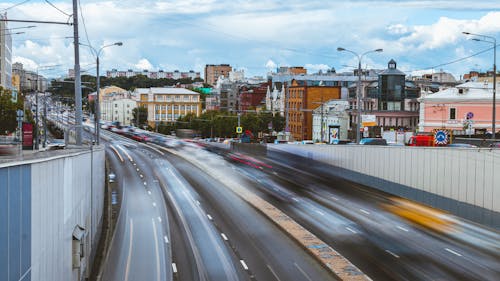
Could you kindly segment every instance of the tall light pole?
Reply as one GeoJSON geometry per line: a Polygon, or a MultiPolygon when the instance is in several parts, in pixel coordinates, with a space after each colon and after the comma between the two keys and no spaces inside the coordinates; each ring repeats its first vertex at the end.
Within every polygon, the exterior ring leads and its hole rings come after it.
{"type": "Polygon", "coordinates": [[[100,95],[100,84],[99,61],[99,57],[103,49],[112,46],[121,46],[124,44],[121,42],[115,42],[115,43],[103,46],[98,50],[97,50],[90,45],[80,43],[81,45],[89,47],[92,51],[94,55],[96,58],[96,85],[97,89],[96,89],[95,112],[95,119],[94,117],[95,124],[95,128],[96,144],[99,145],[100,133],[100,107],[99,103],[100,95]]]}
{"type": "Polygon", "coordinates": [[[485,42],[494,44],[493,45],[494,52],[493,63],[493,88],[492,109],[492,134],[491,138],[495,140],[496,134],[496,75],[497,77],[496,68],[496,38],[491,36],[484,35],[471,33],[469,32],[462,32],[463,34],[468,35],[479,36],[477,37],[482,37],[485,39],[473,38],[472,39],[472,40],[485,42]]]}
{"type": "Polygon", "coordinates": [[[353,51],[341,47],[337,47],[337,51],[341,52],[342,51],[348,52],[354,54],[358,59],[358,72],[357,93],[357,124],[356,143],[360,144],[359,143],[361,138],[360,128],[361,130],[361,115],[362,111],[361,106],[361,63],[363,56],[369,53],[376,52],[381,52],[384,50],[382,49],[377,49],[365,52],[360,55],[357,53],[353,51]]]}

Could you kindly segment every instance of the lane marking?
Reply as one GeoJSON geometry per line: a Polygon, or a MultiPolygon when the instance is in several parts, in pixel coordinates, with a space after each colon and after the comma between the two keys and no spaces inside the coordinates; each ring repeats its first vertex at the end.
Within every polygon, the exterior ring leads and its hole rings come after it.
{"type": "Polygon", "coordinates": [[[161,274],[160,271],[160,259],[158,243],[157,230],[156,225],[154,219],[152,219],[154,235],[155,247],[156,258],[157,274],[157,280],[160,281],[161,274]]]}
{"type": "Polygon", "coordinates": [[[144,186],[148,185],[146,184],[148,183],[144,182],[144,186]]]}
{"type": "Polygon", "coordinates": [[[222,238],[226,241],[228,241],[228,240],[227,236],[223,233],[221,233],[222,238]]]}
{"type": "Polygon", "coordinates": [[[113,145],[110,145],[110,148],[116,153],[119,158],[121,162],[124,162],[124,159],[123,158],[118,151],[113,145]]]}
{"type": "Polygon", "coordinates": [[[267,264],[267,266],[271,273],[272,273],[276,280],[281,281],[281,280],[274,271],[271,267],[271,266],[267,264]]]}
{"type": "Polygon", "coordinates": [[[161,217],[158,216],[157,218],[160,223],[162,222],[162,221],[161,217]]]}
{"type": "Polygon", "coordinates": [[[175,263],[172,263],[172,269],[174,273],[177,273],[177,268],[175,263]]]}
{"type": "Polygon", "coordinates": [[[295,202],[299,202],[300,201],[296,198],[294,197],[291,199],[295,201],[295,202]]]}
{"type": "Polygon", "coordinates": [[[457,256],[461,256],[459,257],[463,256],[459,253],[455,251],[448,248],[445,248],[445,250],[457,256]]]}
{"type": "Polygon", "coordinates": [[[395,258],[399,258],[400,257],[396,254],[388,250],[385,250],[385,252],[386,252],[395,257],[395,258]]]}
{"type": "Polygon", "coordinates": [[[403,227],[399,226],[397,226],[397,228],[403,231],[408,232],[409,232],[409,230],[403,227]]]}
{"type": "Polygon", "coordinates": [[[294,263],[294,266],[308,279],[306,280],[313,281],[305,272],[302,268],[301,269],[297,263],[294,263]]]}
{"type": "Polygon", "coordinates": [[[208,213],[207,215],[208,219],[212,221],[213,219],[208,213]]]}
{"type": "Polygon", "coordinates": [[[134,162],[132,158],[126,151],[126,150],[120,147],[120,148],[122,151],[127,157],[130,161],[130,162],[134,162]]]}
{"type": "Polygon", "coordinates": [[[318,210],[315,210],[315,212],[323,216],[326,215],[324,213],[318,210]]]}
{"type": "Polygon", "coordinates": [[[154,202],[151,204],[155,207],[156,207],[156,203],[154,202]]]}
{"type": "Polygon", "coordinates": [[[331,198],[337,201],[339,200],[339,199],[333,196],[331,196],[331,198]]]}
{"type": "Polygon", "coordinates": [[[129,226],[130,232],[129,244],[129,248],[127,260],[126,266],[125,277],[125,281],[129,280],[128,279],[129,272],[131,259],[133,242],[133,220],[134,219],[130,218],[130,222],[129,226]]]}
{"type": "Polygon", "coordinates": [[[148,194],[151,195],[152,194],[150,190],[148,190],[148,194]]]}
{"type": "Polygon", "coordinates": [[[139,171],[139,168],[136,168],[136,171],[139,171]]]}
{"type": "Polygon", "coordinates": [[[363,209],[360,209],[360,211],[368,215],[371,213],[363,209]]]}
{"type": "Polygon", "coordinates": [[[349,227],[346,227],[347,230],[353,233],[357,233],[357,232],[349,227]]]}
{"type": "Polygon", "coordinates": [[[167,245],[169,242],[168,237],[166,236],[164,236],[164,240],[167,245]]]}
{"type": "Polygon", "coordinates": [[[240,260],[240,262],[245,270],[248,270],[248,268],[244,260],[240,260]]]}
{"type": "Polygon", "coordinates": [[[144,175],[140,174],[140,177],[143,178],[143,176],[144,175]]]}
{"type": "Polygon", "coordinates": [[[201,204],[197,199],[196,201],[197,205],[200,205],[201,204]]]}

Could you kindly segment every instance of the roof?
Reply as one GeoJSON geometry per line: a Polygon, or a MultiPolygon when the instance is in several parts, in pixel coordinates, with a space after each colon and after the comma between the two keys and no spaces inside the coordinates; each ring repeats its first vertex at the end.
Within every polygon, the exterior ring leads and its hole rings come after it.
{"type": "Polygon", "coordinates": [[[436,92],[437,93],[427,95],[427,96],[421,98],[422,101],[436,102],[443,101],[458,101],[456,100],[465,101],[486,101],[491,102],[492,98],[492,85],[490,82],[489,84],[474,82],[467,82],[459,85],[454,88],[450,88],[436,92]],[[460,90],[462,91],[460,94],[460,90]]]}
{"type": "Polygon", "coordinates": [[[403,72],[397,69],[390,69],[390,68],[385,70],[378,74],[381,75],[401,75],[405,76],[407,75],[403,72]]]}
{"type": "Polygon", "coordinates": [[[154,94],[180,94],[187,95],[185,94],[192,95],[199,95],[199,93],[183,88],[163,87],[154,87],[150,88],[138,88],[137,87],[136,92],[143,94],[146,94],[150,92],[154,94]]]}

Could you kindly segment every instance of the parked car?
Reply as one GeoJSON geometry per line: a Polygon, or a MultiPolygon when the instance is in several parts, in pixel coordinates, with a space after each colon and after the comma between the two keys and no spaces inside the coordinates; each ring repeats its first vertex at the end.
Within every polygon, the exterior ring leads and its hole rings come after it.
{"type": "Polygon", "coordinates": [[[387,141],[385,139],[381,138],[365,138],[361,139],[359,144],[362,145],[387,145],[387,141]]]}

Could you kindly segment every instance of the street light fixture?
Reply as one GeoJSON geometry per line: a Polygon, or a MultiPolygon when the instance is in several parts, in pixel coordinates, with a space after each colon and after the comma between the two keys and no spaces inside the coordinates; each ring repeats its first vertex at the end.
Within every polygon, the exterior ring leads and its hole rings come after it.
{"type": "Polygon", "coordinates": [[[100,107],[99,103],[100,95],[100,85],[99,62],[99,57],[103,49],[108,47],[115,46],[121,46],[124,44],[121,42],[115,42],[115,43],[103,46],[98,50],[96,50],[93,46],[82,43],[79,44],[90,48],[96,58],[96,84],[97,92],[96,90],[95,111],[95,116],[94,120],[95,122],[95,126],[96,144],[99,145],[100,133],[100,107]]]}
{"type": "Polygon", "coordinates": [[[476,34],[468,32],[462,32],[463,34],[468,35],[476,36],[485,38],[486,39],[473,38],[472,39],[472,40],[485,42],[493,44],[494,53],[493,62],[493,88],[492,109],[492,134],[491,138],[495,140],[496,134],[496,75],[497,77],[496,68],[496,38],[494,37],[480,34],[476,34]],[[491,39],[493,41],[487,40],[487,39],[491,39]]]}
{"type": "Polygon", "coordinates": [[[361,63],[363,56],[369,53],[378,52],[384,52],[381,48],[365,52],[360,55],[357,53],[353,51],[341,47],[337,47],[337,51],[341,52],[343,51],[351,53],[355,55],[358,59],[358,73],[357,94],[357,124],[356,143],[360,144],[359,143],[361,138],[360,128],[361,130],[361,75],[361,63]]]}

